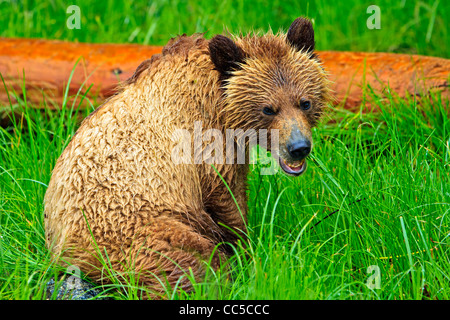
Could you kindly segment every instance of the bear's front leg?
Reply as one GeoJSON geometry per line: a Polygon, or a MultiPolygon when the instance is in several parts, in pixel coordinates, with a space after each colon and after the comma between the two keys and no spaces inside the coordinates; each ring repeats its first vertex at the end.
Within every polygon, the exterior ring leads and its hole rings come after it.
{"type": "Polygon", "coordinates": [[[233,193],[233,196],[225,185],[216,188],[214,192],[205,203],[206,212],[208,213],[221,230],[223,235],[223,241],[235,244],[238,239],[246,240],[247,235],[247,201],[245,193],[239,192],[233,193]]]}
{"type": "Polygon", "coordinates": [[[206,268],[218,269],[221,263],[226,261],[225,257],[214,241],[201,233],[193,227],[180,221],[173,217],[161,216],[150,224],[141,228],[136,233],[131,246],[125,252],[127,260],[126,267],[122,264],[118,267],[125,272],[127,268],[133,271],[139,282],[152,292],[151,298],[158,297],[164,297],[167,292],[176,289],[181,289],[187,292],[192,290],[191,274],[195,277],[195,281],[202,281],[205,275],[206,268]]]}

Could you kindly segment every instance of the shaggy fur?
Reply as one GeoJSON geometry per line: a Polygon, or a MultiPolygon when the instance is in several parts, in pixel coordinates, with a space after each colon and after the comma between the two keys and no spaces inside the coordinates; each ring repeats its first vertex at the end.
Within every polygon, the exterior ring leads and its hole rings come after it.
{"type": "MultiPolygon", "coordinates": [[[[175,164],[170,156],[177,143],[173,138],[173,132],[178,129],[194,130],[194,121],[202,121],[203,129],[214,128],[225,132],[226,128],[255,129],[280,129],[280,146],[278,157],[289,160],[289,154],[282,146],[291,133],[293,122],[305,136],[311,137],[310,129],[316,122],[329,96],[325,72],[312,52],[314,40],[310,23],[306,19],[298,18],[287,34],[274,34],[238,36],[231,39],[220,35],[206,41],[202,35],[184,36],[169,40],[161,55],[156,55],[141,64],[133,77],[123,84],[120,92],[105,103],[84,120],[76,134],[57,161],[45,198],[45,223],[47,244],[52,252],[63,263],[75,264],[94,281],[105,281],[101,261],[107,261],[116,272],[133,272],[139,275],[139,281],[155,292],[163,292],[163,288],[155,276],[162,276],[173,286],[190,267],[193,274],[200,279],[204,273],[202,261],[211,257],[213,267],[217,267],[227,257],[227,246],[216,246],[222,242],[233,242],[246,231],[246,179],[248,164],[214,164],[217,169],[230,187],[244,216],[240,214],[232,197],[222,181],[210,164],[175,164]],[[313,107],[308,112],[298,108],[299,101],[306,98],[312,101],[313,107]],[[267,116],[260,111],[268,104],[275,110],[277,116],[267,116]]],[[[185,278],[178,285],[188,291],[191,285],[185,278]]]]}

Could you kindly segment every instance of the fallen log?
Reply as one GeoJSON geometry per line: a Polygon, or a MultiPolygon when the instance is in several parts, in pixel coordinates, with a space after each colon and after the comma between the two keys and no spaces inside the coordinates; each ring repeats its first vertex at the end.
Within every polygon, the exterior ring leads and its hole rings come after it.
{"type": "MultiPolygon", "coordinates": [[[[113,94],[119,82],[128,79],[142,61],[161,51],[162,47],[131,44],[92,44],[50,40],[32,39],[0,38],[0,72],[10,93],[9,97],[2,83],[0,87],[0,103],[9,105],[9,99],[15,102],[13,91],[20,97],[22,96],[22,86],[26,86],[26,100],[33,102],[33,107],[42,108],[44,98],[49,108],[60,108],[64,99],[65,91],[68,84],[68,94],[71,98],[79,92],[82,96],[89,87],[87,98],[96,98],[97,103],[113,94]]],[[[443,58],[403,54],[324,51],[319,51],[318,54],[333,83],[335,104],[348,109],[359,108],[363,100],[364,86],[369,85],[377,92],[382,92],[387,85],[401,97],[408,93],[416,95],[425,95],[431,91],[441,91],[444,98],[449,99],[449,81],[450,60],[443,58]]],[[[89,104],[83,103],[83,108],[89,104]]]]}

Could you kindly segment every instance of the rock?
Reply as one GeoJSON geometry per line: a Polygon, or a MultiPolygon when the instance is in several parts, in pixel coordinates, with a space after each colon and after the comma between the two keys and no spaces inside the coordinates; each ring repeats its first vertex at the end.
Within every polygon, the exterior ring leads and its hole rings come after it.
{"type": "Polygon", "coordinates": [[[46,294],[47,300],[51,299],[62,300],[107,300],[110,298],[102,297],[97,297],[101,294],[101,290],[97,289],[94,285],[89,282],[73,275],[68,277],[63,277],[60,283],[56,284],[54,279],[52,279],[47,283],[46,294]],[[57,290],[57,293],[54,293],[55,289],[57,290]]]}

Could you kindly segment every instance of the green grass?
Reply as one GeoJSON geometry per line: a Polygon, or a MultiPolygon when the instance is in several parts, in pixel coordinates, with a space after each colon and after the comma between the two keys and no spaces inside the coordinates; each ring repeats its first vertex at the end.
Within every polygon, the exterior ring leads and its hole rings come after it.
{"type": "Polygon", "coordinates": [[[373,2],[356,0],[338,1],[323,0],[313,1],[256,0],[250,1],[189,1],[175,0],[137,1],[120,1],[112,0],[100,1],[74,0],[69,3],[60,0],[42,1],[23,1],[8,0],[0,2],[0,36],[9,37],[35,37],[85,42],[95,42],[132,43],[164,45],[170,37],[184,33],[205,32],[208,37],[223,31],[225,27],[234,32],[256,29],[267,30],[269,26],[274,30],[286,29],[297,16],[304,15],[314,19],[318,50],[376,51],[412,53],[449,57],[447,46],[449,31],[447,18],[450,14],[450,6],[447,1],[439,0],[417,1],[397,1],[381,0],[376,2],[381,12],[381,30],[368,30],[366,22],[370,15],[365,12],[373,2]],[[81,29],[70,30],[66,26],[66,21],[70,15],[66,13],[68,5],[80,6],[81,16],[81,29]]]}
{"type": "MultiPolygon", "coordinates": [[[[306,173],[298,178],[290,178],[281,173],[271,176],[259,176],[260,165],[252,168],[249,178],[249,236],[247,248],[236,246],[236,254],[231,260],[231,270],[215,273],[211,270],[207,281],[195,285],[196,290],[190,295],[171,292],[172,299],[447,299],[450,295],[449,229],[450,197],[450,121],[448,117],[448,104],[443,103],[438,95],[419,103],[413,99],[399,99],[389,96],[372,98],[378,112],[373,113],[349,112],[331,108],[319,127],[314,130],[315,148],[306,173]],[[371,289],[367,286],[369,266],[377,266],[381,277],[381,289],[371,289]]],[[[56,111],[38,112],[22,100],[17,108],[23,108],[23,117],[16,120],[14,125],[0,130],[0,299],[43,299],[45,283],[61,270],[52,261],[45,247],[43,221],[43,197],[56,160],[75,132],[79,122],[69,107],[56,111]]],[[[131,275],[128,279],[115,276],[115,287],[120,291],[110,294],[119,299],[137,298],[139,294],[131,275]]]]}
{"type": "MultiPolygon", "coordinates": [[[[249,229],[246,249],[238,245],[228,270],[210,271],[206,281],[195,284],[195,291],[189,295],[168,290],[171,299],[448,299],[450,295],[449,227],[450,201],[450,133],[449,104],[436,95],[418,102],[412,96],[401,100],[387,90],[386,96],[374,96],[369,87],[366,91],[377,113],[352,112],[331,108],[314,132],[315,147],[306,173],[298,178],[290,178],[280,172],[273,176],[259,176],[259,166],[252,168],[249,178],[249,229]],[[371,289],[366,285],[374,265],[380,273],[380,289],[371,289]]],[[[368,3],[352,1],[340,2],[223,1],[214,6],[209,2],[164,1],[127,3],[108,1],[93,3],[74,1],[82,10],[82,30],[65,29],[66,5],[63,1],[32,2],[2,1],[0,5],[1,36],[38,37],[95,42],[126,42],[164,44],[170,36],[186,32],[207,31],[208,36],[221,31],[225,25],[232,31],[243,30],[288,27],[293,18],[303,14],[315,18],[318,49],[407,52],[448,57],[447,42],[449,7],[445,2],[378,2],[382,12],[382,30],[369,30],[365,27],[368,3]]],[[[1,107],[18,110],[10,126],[0,128],[0,299],[44,299],[45,284],[61,270],[51,259],[45,247],[43,220],[43,199],[55,162],[74,134],[82,118],[93,110],[76,111],[78,102],[72,105],[63,104],[59,110],[38,111],[18,93],[10,92],[20,103],[1,107]]],[[[104,293],[119,299],[139,298],[135,277],[122,278],[116,274],[114,284],[104,293]]]]}

